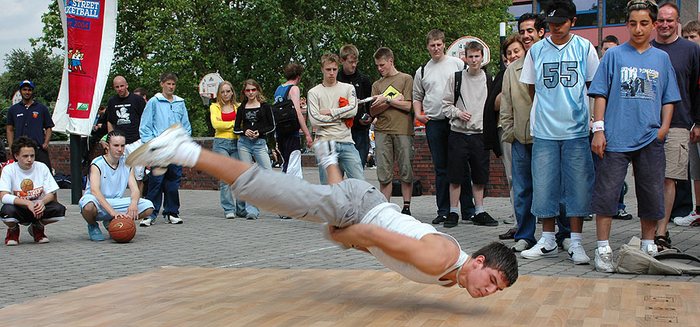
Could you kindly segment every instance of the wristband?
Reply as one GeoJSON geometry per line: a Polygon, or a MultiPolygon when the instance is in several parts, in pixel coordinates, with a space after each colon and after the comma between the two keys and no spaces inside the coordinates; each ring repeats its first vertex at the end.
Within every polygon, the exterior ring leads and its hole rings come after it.
{"type": "Polygon", "coordinates": [[[18,197],[17,196],[10,194],[6,194],[2,197],[1,202],[4,204],[8,204],[12,205],[14,204],[14,200],[18,197]]]}
{"type": "Polygon", "coordinates": [[[592,132],[595,133],[599,131],[603,131],[605,130],[604,125],[604,121],[600,120],[601,121],[594,121],[592,124],[592,132]]]}

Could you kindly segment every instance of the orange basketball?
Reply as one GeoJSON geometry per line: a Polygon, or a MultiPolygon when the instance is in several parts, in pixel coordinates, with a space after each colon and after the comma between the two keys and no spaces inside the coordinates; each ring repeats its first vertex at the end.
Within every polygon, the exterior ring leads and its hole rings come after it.
{"type": "Polygon", "coordinates": [[[113,240],[118,243],[126,243],[131,241],[135,235],[136,231],[136,227],[134,222],[132,219],[124,218],[115,218],[110,222],[109,227],[109,233],[112,239],[113,240]]]}

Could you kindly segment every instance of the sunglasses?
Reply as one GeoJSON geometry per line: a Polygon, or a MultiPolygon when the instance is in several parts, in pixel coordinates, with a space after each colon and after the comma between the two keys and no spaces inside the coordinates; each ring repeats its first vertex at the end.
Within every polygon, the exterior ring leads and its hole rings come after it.
{"type": "Polygon", "coordinates": [[[248,89],[245,89],[244,92],[250,92],[248,93],[256,92],[257,90],[257,88],[252,88],[248,89]]]}

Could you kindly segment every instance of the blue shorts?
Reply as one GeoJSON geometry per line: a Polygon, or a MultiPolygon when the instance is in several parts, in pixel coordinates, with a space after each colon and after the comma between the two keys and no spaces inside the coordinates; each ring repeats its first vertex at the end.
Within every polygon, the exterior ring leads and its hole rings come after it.
{"type": "MultiPolygon", "coordinates": [[[[91,194],[84,194],[79,201],[79,205],[81,210],[89,203],[94,203],[98,211],[96,219],[98,221],[107,220],[111,220],[113,217],[108,214],[101,206],[95,196],[91,194]]],[[[126,212],[131,202],[131,198],[127,197],[123,197],[121,198],[116,198],[106,199],[112,208],[118,212],[126,212]]],[[[154,208],[154,206],[150,200],[140,198],[138,204],[138,213],[140,214],[150,208],[154,208]]]]}
{"type": "Polygon", "coordinates": [[[590,144],[587,136],[569,140],[550,140],[535,138],[532,153],[532,167],[533,195],[532,214],[539,218],[550,218],[559,216],[560,210],[560,202],[564,207],[568,217],[582,217],[590,214],[591,193],[594,180],[594,170],[590,144]]]}

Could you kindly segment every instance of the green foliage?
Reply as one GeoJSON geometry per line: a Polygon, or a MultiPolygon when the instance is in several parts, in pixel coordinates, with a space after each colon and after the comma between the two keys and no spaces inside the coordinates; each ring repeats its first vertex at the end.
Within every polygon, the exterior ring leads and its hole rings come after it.
{"type": "MultiPolygon", "coordinates": [[[[498,22],[508,20],[507,7],[513,2],[508,0],[470,1],[444,0],[437,1],[393,0],[349,0],[337,2],[314,0],[123,0],[119,2],[118,32],[115,58],[112,68],[112,76],[123,75],[128,79],[131,90],[141,85],[156,94],[160,89],[157,76],[166,71],[176,72],[180,78],[176,94],[186,99],[195,136],[207,135],[208,107],[203,106],[198,94],[197,84],[205,74],[218,71],[223,78],[232,82],[240,99],[243,79],[254,78],[261,84],[265,95],[270,98],[281,79],[282,67],[291,61],[301,62],[305,67],[302,83],[303,92],[320,82],[321,76],[319,60],[324,51],[337,52],[344,43],[354,43],[361,51],[359,69],[369,74],[373,80],[380,78],[374,67],[373,53],[380,46],[390,47],[395,53],[397,69],[412,75],[428,58],[425,36],[430,29],[439,28],[446,32],[447,44],[464,35],[477,36],[491,46],[492,62],[498,62],[498,22]]],[[[52,3],[43,18],[45,35],[37,40],[49,48],[57,48],[61,43],[62,33],[56,4],[52,3]]],[[[105,99],[113,94],[108,83],[105,99]]]]}

